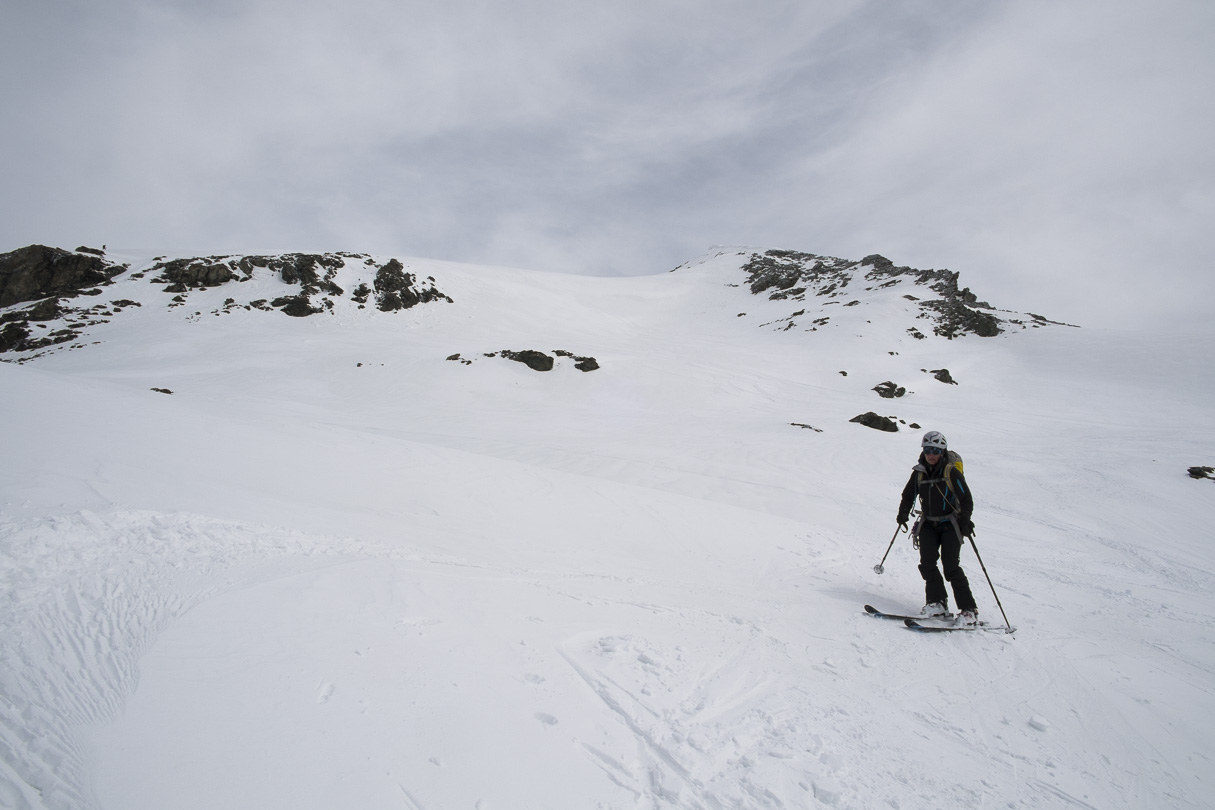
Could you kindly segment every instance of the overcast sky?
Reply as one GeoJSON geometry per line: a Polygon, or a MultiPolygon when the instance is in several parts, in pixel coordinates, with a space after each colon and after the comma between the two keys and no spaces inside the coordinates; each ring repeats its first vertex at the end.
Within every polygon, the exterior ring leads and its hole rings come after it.
{"type": "Polygon", "coordinates": [[[347,250],[581,273],[630,275],[663,272],[720,244],[785,248],[852,258],[880,252],[898,264],[962,271],[962,282],[991,304],[1091,326],[1210,328],[1215,289],[1210,238],[1215,221],[1215,3],[1210,0],[871,0],[818,2],[605,0],[13,0],[0,9],[0,252],[33,243],[193,251],[347,250]]]}

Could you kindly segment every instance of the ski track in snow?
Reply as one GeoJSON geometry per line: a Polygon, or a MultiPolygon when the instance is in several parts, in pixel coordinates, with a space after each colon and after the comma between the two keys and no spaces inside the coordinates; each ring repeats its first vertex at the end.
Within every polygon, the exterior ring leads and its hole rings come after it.
{"type": "Polygon", "coordinates": [[[0,779],[0,796],[10,807],[78,808],[92,806],[86,758],[78,739],[79,729],[113,721],[139,683],[139,661],[162,630],[197,604],[221,592],[320,565],[310,554],[357,553],[356,543],[329,544],[297,532],[236,524],[199,516],[116,510],[104,513],[84,512],[31,521],[0,523],[0,636],[7,642],[0,649],[0,737],[8,779],[0,779]],[[30,785],[40,785],[40,795],[28,795],[30,785]]]}
{"type": "MultiPolygon", "coordinates": [[[[491,575],[508,587],[541,588],[541,605],[580,600],[593,616],[628,616],[628,632],[584,633],[557,639],[549,667],[520,673],[518,680],[540,691],[562,680],[561,667],[574,674],[584,696],[579,714],[595,718],[593,728],[623,727],[633,745],[621,748],[619,737],[571,740],[606,781],[633,798],[619,806],[666,808],[987,806],[997,797],[1007,806],[1105,806],[1116,795],[1128,806],[1150,806],[1156,785],[1171,782],[1163,761],[1134,778],[1124,766],[1143,755],[1129,730],[1110,717],[1080,676],[1038,636],[924,639],[858,613],[847,622],[856,632],[824,645],[807,636],[814,628],[782,618],[783,606],[728,591],[705,595],[697,586],[663,603],[667,584],[608,576],[532,572],[429,561],[393,548],[183,515],[117,511],[1,525],[7,617],[38,616],[37,622],[5,623],[3,696],[6,763],[21,779],[6,778],[6,801],[13,807],[92,807],[88,758],[77,731],[113,720],[138,684],[138,662],[160,631],[206,599],[354,559],[389,558],[479,579],[491,575]],[[1043,733],[1026,722],[1041,706],[1054,706],[1048,734],[1105,740],[1104,752],[1065,752],[1042,746],[1043,733]],[[890,723],[925,741],[921,751],[881,732],[890,723]],[[898,664],[928,658],[910,682],[898,664]],[[41,795],[22,797],[18,785],[44,785],[41,795]],[[1105,799],[1085,799],[1094,785],[1105,785],[1105,799]],[[622,596],[654,588],[651,600],[622,596]],[[984,678],[983,689],[968,687],[967,678],[984,678]],[[688,602],[713,604],[715,609],[688,607],[688,602]]],[[[343,687],[328,676],[310,681],[315,704],[327,708],[343,687]]],[[[564,715],[539,698],[532,713],[538,725],[560,730],[564,715]]],[[[411,617],[398,621],[399,629],[421,635],[443,627],[438,619],[411,617]]],[[[428,806],[404,783],[399,794],[415,807],[428,806]]],[[[531,615],[533,628],[547,621],[531,615]]]]}

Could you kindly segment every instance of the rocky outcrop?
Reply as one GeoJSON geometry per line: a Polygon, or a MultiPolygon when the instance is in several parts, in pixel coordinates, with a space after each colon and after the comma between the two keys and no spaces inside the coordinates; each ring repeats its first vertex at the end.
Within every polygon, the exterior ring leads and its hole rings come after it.
{"type": "Polygon", "coordinates": [[[872,389],[884,398],[896,398],[903,397],[906,393],[906,389],[897,385],[889,380],[876,386],[872,389]]]}
{"type": "MultiPolygon", "coordinates": [[[[923,299],[910,295],[904,296],[917,303],[921,310],[920,317],[932,322],[934,334],[951,339],[967,334],[988,337],[1001,334],[1002,322],[992,311],[991,305],[981,301],[967,288],[958,288],[959,273],[946,270],[920,270],[905,266],[897,266],[889,259],[879,254],[872,254],[858,261],[785,250],[770,250],[762,254],[753,254],[743,268],[752,294],[766,294],[772,300],[792,299],[802,301],[811,295],[830,299],[848,298],[852,287],[868,284],[865,290],[880,289],[906,280],[934,293],[938,297],[923,299]]],[[[847,307],[858,306],[862,301],[852,298],[842,304],[847,307]]],[[[912,337],[925,337],[917,330],[911,328],[912,337]]]]}
{"type": "Polygon", "coordinates": [[[385,312],[411,308],[415,305],[441,299],[451,302],[450,298],[440,292],[432,286],[424,288],[416,285],[414,275],[405,271],[404,267],[395,257],[378,269],[374,282],[375,295],[378,309],[385,312]]]}
{"type": "Polygon", "coordinates": [[[1196,479],[1211,479],[1215,480],[1215,468],[1208,466],[1194,466],[1187,469],[1189,477],[1196,479]]]}
{"type": "MultiPolygon", "coordinates": [[[[202,297],[212,315],[226,315],[238,311],[279,311],[291,317],[305,317],[332,311],[347,294],[337,282],[339,272],[355,288],[349,298],[362,310],[373,296],[380,311],[391,312],[434,301],[453,301],[436,288],[433,277],[420,281],[395,258],[380,266],[367,255],[346,253],[291,253],[275,255],[222,255],[168,259],[159,256],[140,271],[116,278],[130,267],[107,261],[104,250],[82,246],[74,252],[34,244],[0,256],[0,309],[9,309],[0,313],[0,352],[26,353],[73,341],[128,308],[142,306],[129,297],[107,302],[102,289],[115,283],[154,284],[167,294],[169,310],[199,301],[191,294],[259,279],[258,289],[265,291],[265,282],[276,277],[283,286],[280,294],[250,300],[253,296],[228,295],[220,305],[214,296],[202,297]]],[[[201,308],[188,317],[203,315],[201,308]]],[[[16,362],[34,359],[27,355],[16,362]]],[[[87,345],[83,340],[71,348],[87,345]]]]}
{"type": "MultiPolygon", "coordinates": [[[[565,350],[558,349],[553,351],[553,356],[538,350],[503,350],[485,353],[481,356],[489,358],[501,357],[524,364],[536,371],[545,372],[551,371],[555,366],[555,357],[569,358],[575,361],[575,368],[583,372],[589,372],[601,368],[594,357],[579,356],[565,350]]],[[[474,360],[463,357],[459,352],[446,357],[448,361],[458,362],[470,366],[474,360]]]]}
{"type": "Polygon", "coordinates": [[[930,370],[924,369],[925,373],[932,374],[935,379],[943,383],[954,385],[958,385],[957,381],[952,377],[948,369],[944,368],[940,369],[930,370]]]}
{"type": "Polygon", "coordinates": [[[526,350],[520,351],[502,350],[499,354],[504,357],[524,364],[536,371],[545,372],[552,370],[554,363],[554,358],[542,352],[535,350],[526,350]]]}
{"type": "Polygon", "coordinates": [[[305,317],[323,312],[323,308],[313,306],[307,294],[303,293],[293,296],[284,296],[271,301],[271,306],[292,317],[305,317]]]}
{"type": "Polygon", "coordinates": [[[250,281],[256,270],[265,270],[277,274],[284,284],[300,286],[300,293],[290,296],[282,296],[272,302],[273,306],[294,317],[302,317],[323,312],[328,308],[323,301],[319,304],[312,302],[314,297],[320,299],[327,295],[342,296],[345,292],[332,281],[345,262],[344,254],[315,254],[291,253],[271,256],[218,256],[176,259],[154,265],[149,271],[158,274],[151,282],[165,284],[164,292],[180,295],[192,289],[205,289],[219,286],[235,281],[250,281]]]}
{"type": "Polygon", "coordinates": [[[112,278],[128,268],[123,265],[116,265],[93,253],[80,253],[38,245],[33,245],[0,255],[0,308],[49,297],[71,297],[88,288],[109,283],[112,278]]]}
{"type": "MultiPolygon", "coordinates": [[[[217,256],[178,259],[157,263],[149,271],[157,274],[151,282],[165,284],[164,292],[181,295],[195,289],[205,289],[233,282],[250,281],[258,269],[276,274],[282,283],[300,288],[298,293],[274,298],[269,305],[292,317],[306,317],[333,309],[333,300],[345,297],[345,291],[334,280],[350,259],[363,259],[365,264],[374,266],[371,259],[361,254],[337,253],[289,253],[277,255],[217,256]]],[[[453,301],[430,284],[420,285],[413,274],[407,272],[399,260],[391,259],[377,270],[373,283],[377,308],[386,313],[437,300],[453,301]]],[[[360,282],[350,297],[361,306],[367,303],[374,290],[364,282],[360,282]]],[[[248,305],[263,310],[260,301],[248,305]]]]}
{"type": "Polygon", "coordinates": [[[810,288],[814,289],[815,295],[824,296],[846,287],[852,278],[852,270],[857,266],[857,262],[793,251],[771,250],[762,255],[754,254],[743,269],[747,274],[747,282],[753,295],[770,291],[769,298],[775,300],[791,298],[801,300],[810,288]]]}
{"type": "Polygon", "coordinates": [[[31,351],[70,342],[79,337],[82,326],[104,322],[103,314],[110,314],[104,305],[88,305],[73,309],[69,304],[76,298],[88,299],[101,294],[99,287],[113,284],[113,278],[128,269],[126,265],[118,265],[105,260],[103,251],[85,247],[73,252],[36,244],[0,255],[0,307],[13,307],[31,302],[36,304],[0,314],[0,353],[31,351]],[[67,319],[72,315],[79,316],[77,320],[55,326],[54,322],[67,319]]]}
{"type": "Polygon", "coordinates": [[[973,309],[958,298],[943,298],[939,300],[921,302],[920,306],[925,310],[935,314],[933,331],[937,335],[951,339],[967,333],[971,333],[981,337],[993,337],[1001,333],[1000,320],[992,314],[973,309]]]}
{"type": "Polygon", "coordinates": [[[159,273],[154,282],[166,284],[165,292],[181,293],[191,288],[201,289],[218,286],[239,278],[232,268],[227,264],[205,259],[179,259],[155,266],[151,269],[159,273]]]}
{"type": "Polygon", "coordinates": [[[0,353],[12,351],[22,351],[30,334],[27,322],[17,321],[0,323],[0,353]]]}
{"type": "Polygon", "coordinates": [[[554,355],[570,358],[575,361],[575,368],[583,372],[587,372],[599,369],[600,367],[597,361],[594,357],[588,357],[578,356],[566,350],[554,350],[554,355]]]}
{"type": "Polygon", "coordinates": [[[897,423],[891,419],[879,415],[873,412],[868,412],[849,420],[850,422],[859,423],[867,427],[886,432],[898,432],[899,429],[897,423]]]}

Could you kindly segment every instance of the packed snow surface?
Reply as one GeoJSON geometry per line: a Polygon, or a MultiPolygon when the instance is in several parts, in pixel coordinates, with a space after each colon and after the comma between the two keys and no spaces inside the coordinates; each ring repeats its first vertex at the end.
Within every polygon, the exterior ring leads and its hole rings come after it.
{"type": "Polygon", "coordinates": [[[600,279],[409,260],[452,299],[390,314],[345,305],[307,319],[245,309],[218,314],[229,290],[193,291],[185,307],[167,308],[158,289],[82,348],[0,366],[0,807],[121,809],[490,808],[1200,808],[1215,794],[1215,484],[1187,477],[1186,467],[1215,462],[1213,339],[1052,327],[981,338],[911,337],[914,309],[900,289],[866,291],[822,324],[783,328],[797,304],[749,294],[736,252],[721,251],[660,277],[600,279]],[[864,603],[895,612],[918,611],[924,591],[908,536],[899,534],[880,577],[874,570],[890,542],[899,495],[920,447],[916,425],[943,431],[965,459],[985,574],[968,545],[962,559],[985,620],[1015,631],[921,634],[863,613],[864,603]],[[489,354],[508,348],[595,357],[601,368],[583,373],[564,355],[548,373],[489,354]],[[848,422],[869,409],[904,420],[895,434],[848,422]],[[870,389],[889,379],[908,394],[884,400],[870,389]],[[927,373],[948,367],[957,386],[927,373]]]}

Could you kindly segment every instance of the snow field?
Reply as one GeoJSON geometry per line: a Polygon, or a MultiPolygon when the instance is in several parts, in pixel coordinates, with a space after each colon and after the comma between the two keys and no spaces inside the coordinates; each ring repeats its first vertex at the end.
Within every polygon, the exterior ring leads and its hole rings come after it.
{"type": "MultiPolygon", "coordinates": [[[[1204,807],[1212,742],[1212,553],[1204,538],[1215,487],[1185,478],[1184,467],[1215,456],[1215,441],[1190,427],[1210,419],[1211,377],[1194,362],[1211,344],[1053,328],[986,340],[910,339],[899,287],[871,295],[814,333],[758,327],[802,307],[727,287],[739,262],[729,251],[660,278],[588,279],[420,262],[408,267],[456,300],[387,317],[341,307],[330,320],[243,312],[207,317],[202,292],[180,311],[145,307],[90,348],[0,369],[6,435],[0,478],[0,661],[0,807],[564,807],[657,808],[1204,807]],[[964,456],[977,499],[978,544],[1017,634],[916,634],[861,613],[862,603],[901,610],[918,606],[923,592],[908,539],[900,534],[881,577],[871,571],[885,549],[920,431],[881,434],[846,421],[869,409],[945,431],[964,456]],[[598,358],[601,370],[584,375],[563,359],[546,375],[483,353],[505,349],[564,349],[598,358]],[[910,389],[907,398],[884,401],[868,389],[887,378],[910,389]],[[947,387],[920,370],[949,367],[961,384],[947,387]]],[[[1002,620],[971,549],[962,558],[985,620],[1002,620]]]]}

